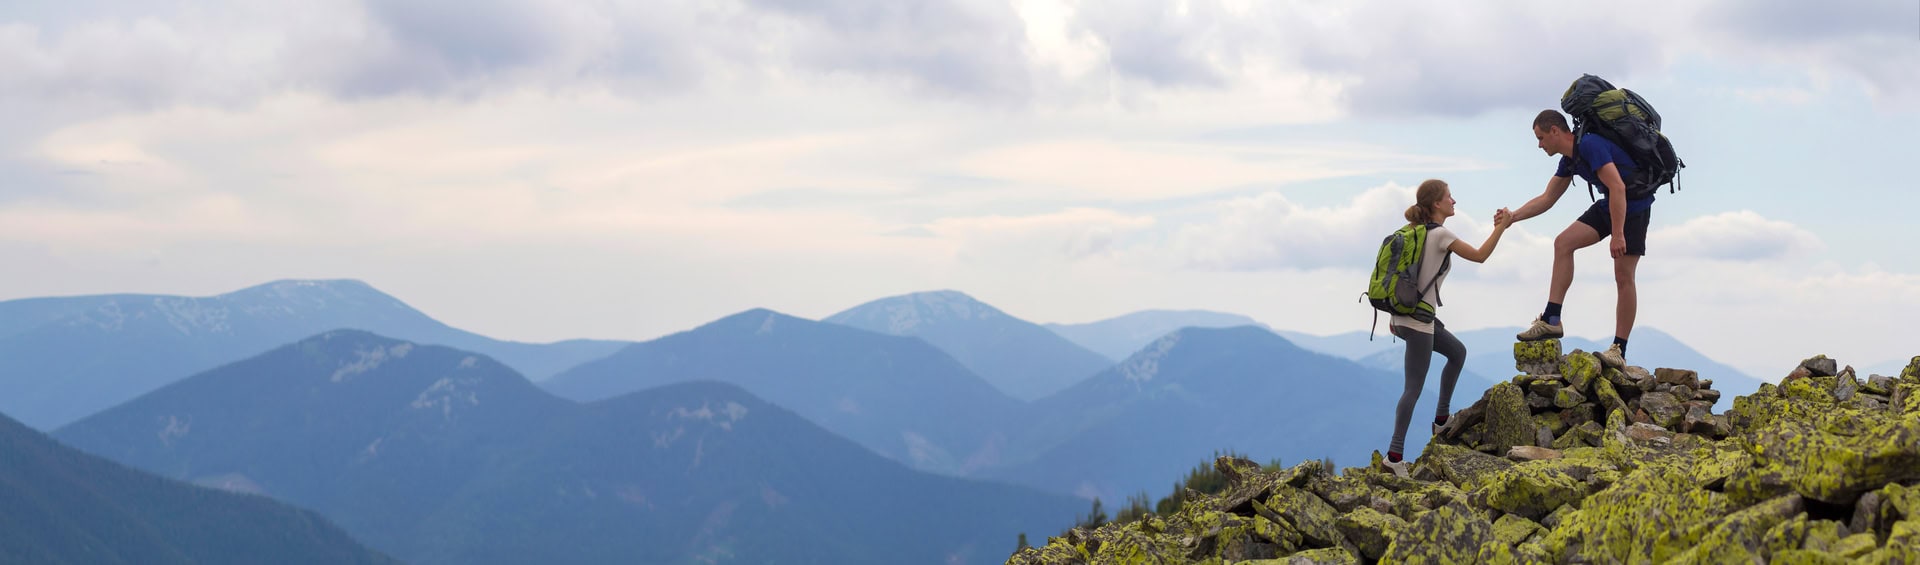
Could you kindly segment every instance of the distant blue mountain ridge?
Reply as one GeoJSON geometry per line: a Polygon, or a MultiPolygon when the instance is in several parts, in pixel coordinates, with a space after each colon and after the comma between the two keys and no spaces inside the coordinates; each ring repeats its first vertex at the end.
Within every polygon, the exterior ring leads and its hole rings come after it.
{"type": "Polygon", "coordinates": [[[0,410],[35,428],[50,429],[120,403],[184,377],[325,331],[343,328],[361,329],[423,342],[460,347],[491,356],[538,379],[619,349],[626,342],[574,340],[543,345],[496,340],[447,326],[364,283],[351,280],[285,280],[211,297],[192,297],[128,294],[24,299],[0,302],[0,410]]]}
{"type": "Polygon", "coordinates": [[[1248,316],[1201,310],[1144,310],[1094,322],[1075,324],[1044,324],[1046,328],[1072,341],[1095,351],[1115,362],[1124,360],[1154,341],[1182,328],[1221,328],[1243,326],[1267,327],[1248,316]]]}
{"type": "Polygon", "coordinates": [[[679,382],[581,405],[551,396],[501,363],[475,353],[344,330],[329,332],[185,379],[61,429],[54,435],[75,447],[163,476],[265,495],[317,510],[366,543],[412,563],[910,563],[999,563],[1013,550],[1017,534],[1048,535],[1069,526],[1086,502],[1030,489],[926,474],[887,460],[731,384],[708,381],[679,382]]]}
{"type": "Polygon", "coordinates": [[[549,391],[572,400],[593,401],[679,382],[714,380],[736,384],[821,426],[888,457],[924,470],[961,475],[1000,463],[1024,404],[977,376],[951,356],[920,338],[894,336],[757,309],[724,318],[687,331],[627,347],[605,358],[583,364],[541,383],[549,391]]]}
{"type": "Polygon", "coordinates": [[[917,337],[942,350],[995,387],[1020,400],[1031,400],[1060,391],[1113,364],[1113,360],[1033,323],[1012,316],[958,291],[936,291],[881,298],[827,317],[822,321],[889,335],[917,337]]]}

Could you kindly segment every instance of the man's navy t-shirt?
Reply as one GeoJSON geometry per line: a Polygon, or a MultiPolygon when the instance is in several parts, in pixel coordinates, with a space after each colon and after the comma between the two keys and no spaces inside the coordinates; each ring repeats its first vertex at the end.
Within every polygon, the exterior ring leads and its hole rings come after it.
{"type": "MultiPolygon", "coordinates": [[[[1570,177],[1576,174],[1586,181],[1601,188],[1601,201],[1606,201],[1605,185],[1598,179],[1597,170],[1610,162],[1615,165],[1619,174],[1622,179],[1630,178],[1637,167],[1627,152],[1616,144],[1599,135],[1587,132],[1576,144],[1576,151],[1581,155],[1584,166],[1576,170],[1573,159],[1563,156],[1559,163],[1555,177],[1570,177]]],[[[1654,199],[1652,195],[1640,200],[1629,200],[1628,204],[1630,212],[1649,208],[1654,199]]]]}

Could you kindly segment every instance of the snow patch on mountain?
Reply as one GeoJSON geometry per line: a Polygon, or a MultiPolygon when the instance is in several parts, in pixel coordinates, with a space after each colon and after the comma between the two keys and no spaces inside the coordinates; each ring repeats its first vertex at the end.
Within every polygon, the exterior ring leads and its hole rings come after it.
{"type": "Polygon", "coordinates": [[[1160,366],[1160,361],[1173,349],[1178,345],[1181,337],[1181,332],[1175,332],[1161,338],[1141,351],[1133,355],[1119,367],[1123,377],[1130,382],[1141,383],[1152,380],[1156,376],[1160,366]]]}
{"type": "Polygon", "coordinates": [[[915,432],[907,430],[901,430],[901,436],[906,445],[908,458],[916,467],[925,468],[933,468],[951,460],[951,454],[927,438],[915,432]]]}
{"type": "Polygon", "coordinates": [[[167,323],[184,335],[193,335],[197,333],[225,334],[234,331],[229,323],[229,310],[224,306],[199,299],[189,298],[162,297],[154,299],[153,308],[166,319],[167,323]]]}
{"type": "Polygon", "coordinates": [[[442,412],[443,419],[449,420],[456,405],[478,406],[480,402],[472,386],[482,383],[480,378],[457,378],[448,377],[440,379],[421,393],[410,404],[410,408],[426,410],[437,408],[442,412]]]}
{"type": "Polygon", "coordinates": [[[710,422],[727,431],[731,431],[733,423],[744,419],[748,412],[748,408],[736,402],[728,401],[717,409],[708,403],[703,403],[699,408],[691,409],[684,407],[676,407],[668,415],[669,419],[703,421],[710,422]]]}
{"type": "Polygon", "coordinates": [[[388,360],[404,358],[412,351],[414,344],[404,342],[388,347],[357,350],[355,360],[342,366],[331,375],[330,382],[340,383],[354,376],[376,369],[388,360]]]}
{"type": "Polygon", "coordinates": [[[171,447],[174,440],[186,436],[191,430],[191,418],[184,422],[175,416],[169,415],[166,423],[157,434],[159,439],[164,446],[171,447]]]}

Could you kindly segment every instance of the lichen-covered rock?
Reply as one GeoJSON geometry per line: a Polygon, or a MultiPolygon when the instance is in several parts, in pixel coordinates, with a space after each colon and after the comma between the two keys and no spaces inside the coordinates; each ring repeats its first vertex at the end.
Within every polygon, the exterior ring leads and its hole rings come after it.
{"type": "Polygon", "coordinates": [[[1901,379],[1916,384],[1920,384],[1920,356],[1916,356],[1911,359],[1909,364],[1903,369],[1900,375],[1901,379]]]}
{"type": "Polygon", "coordinates": [[[1857,559],[1873,551],[1879,546],[1874,533],[1858,533],[1842,539],[1831,547],[1829,552],[1849,559],[1857,559]]]}
{"type": "Polygon", "coordinates": [[[1556,415],[1551,413],[1533,414],[1533,422],[1536,429],[1545,428],[1552,436],[1557,437],[1563,433],[1569,426],[1563,419],[1556,415]]]}
{"type": "Polygon", "coordinates": [[[1640,408],[1646,411],[1654,424],[1670,430],[1679,429],[1684,422],[1687,408],[1668,392],[1651,392],[1643,395],[1640,399],[1640,408]]]}
{"type": "Polygon", "coordinates": [[[1806,514],[1800,514],[1790,519],[1780,522],[1774,526],[1760,538],[1764,545],[1760,553],[1763,558],[1771,556],[1783,551],[1803,548],[1808,538],[1813,522],[1809,520],[1806,514]]]}
{"type": "Polygon", "coordinates": [[[1561,342],[1555,338],[1532,342],[1516,342],[1514,346],[1515,368],[1522,373],[1530,375],[1543,375],[1555,373],[1562,357],[1561,342]]]}
{"type": "Polygon", "coordinates": [[[1811,373],[1813,377],[1825,377],[1837,374],[1838,368],[1836,360],[1829,358],[1825,355],[1821,354],[1803,361],[1800,365],[1801,368],[1805,368],[1811,373]]]}
{"type": "Polygon", "coordinates": [[[1749,440],[1749,449],[1758,466],[1779,472],[1784,481],[1802,496],[1835,504],[1850,503],[1863,492],[1894,482],[1920,478],[1920,420],[1907,420],[1870,426],[1860,436],[1845,436],[1827,433],[1803,421],[1779,420],[1771,427],[1755,430],[1749,440]]]}
{"type": "Polygon", "coordinates": [[[1407,527],[1397,531],[1390,546],[1382,559],[1382,563],[1427,564],[1450,564],[1475,562],[1483,545],[1492,540],[1492,524],[1481,514],[1462,504],[1454,503],[1436,509],[1421,516],[1407,527]]]}
{"type": "MultiPolygon", "coordinates": [[[[1702,564],[1763,562],[1767,532],[1783,521],[1804,512],[1804,502],[1798,495],[1788,495],[1735,512],[1725,517],[1695,527],[1675,537],[1680,545],[1687,548],[1667,563],[1684,564],[1702,564]]],[[[1655,558],[1660,559],[1660,554],[1656,551],[1655,558]]]]}
{"type": "Polygon", "coordinates": [[[1589,405],[1581,405],[1563,410],[1558,414],[1566,428],[1571,428],[1578,427],[1588,422],[1597,421],[1595,406],[1589,405]]]}
{"type": "Polygon", "coordinates": [[[1519,388],[1510,383],[1504,382],[1492,386],[1488,392],[1486,410],[1487,431],[1483,442],[1500,454],[1515,445],[1532,445],[1534,435],[1530,411],[1519,388]]]}
{"type": "Polygon", "coordinates": [[[1588,421],[1579,426],[1569,430],[1554,442],[1552,449],[1564,451],[1585,446],[1601,446],[1601,437],[1605,430],[1598,422],[1588,421]]]}
{"type": "Polygon", "coordinates": [[[1635,423],[1625,428],[1622,433],[1627,437],[1641,444],[1657,447],[1666,447],[1672,445],[1675,435],[1674,433],[1657,425],[1644,423],[1635,423]]]}
{"type": "Polygon", "coordinates": [[[1905,546],[1920,547],[1920,520],[1903,520],[1893,525],[1885,541],[1885,546],[1905,546]]]}
{"type": "Polygon", "coordinates": [[[1844,536],[1846,526],[1838,521],[1828,520],[1815,520],[1808,523],[1806,533],[1800,547],[1807,550],[1826,552],[1836,545],[1844,536]]]}
{"type": "Polygon", "coordinates": [[[1434,443],[1428,446],[1421,456],[1417,465],[1426,466],[1434,470],[1437,475],[1444,480],[1463,490],[1471,490],[1478,487],[1486,478],[1499,471],[1512,467],[1513,463],[1502,458],[1456,446],[1434,443]]]}
{"type": "Polygon", "coordinates": [[[1716,431],[1714,416],[1710,411],[1710,403],[1703,401],[1695,400],[1684,403],[1685,413],[1681,425],[1676,431],[1706,436],[1713,436],[1716,431]]]}
{"type": "Polygon", "coordinates": [[[1553,402],[1553,406],[1564,410],[1579,406],[1587,402],[1587,398],[1579,392],[1567,388],[1563,388],[1556,393],[1553,402]]]}
{"type": "Polygon", "coordinates": [[[1882,518],[1882,509],[1883,501],[1878,491],[1863,494],[1854,504],[1854,511],[1848,526],[1849,531],[1857,533],[1881,531],[1883,523],[1882,518]]]}
{"type": "Polygon", "coordinates": [[[1485,485],[1471,492],[1476,506],[1482,506],[1536,520],[1562,505],[1577,501],[1587,496],[1587,486],[1585,482],[1557,469],[1541,465],[1523,464],[1496,473],[1485,481],[1485,485]]]}
{"type": "Polygon", "coordinates": [[[1381,513],[1370,508],[1360,508],[1341,516],[1336,524],[1339,530],[1359,551],[1361,557],[1369,561],[1381,558],[1385,553],[1395,532],[1407,526],[1408,522],[1394,515],[1381,513]]]}
{"type": "Polygon", "coordinates": [[[1600,378],[1600,365],[1597,358],[1592,354],[1577,349],[1564,357],[1559,364],[1559,372],[1567,384],[1567,388],[1584,395],[1590,391],[1590,386],[1593,381],[1600,378]]]}
{"type": "Polygon", "coordinates": [[[1861,557],[1855,562],[1867,565],[1909,565],[1915,563],[1920,563],[1920,550],[1908,545],[1894,545],[1890,544],[1861,557]]]}
{"type": "Polygon", "coordinates": [[[1668,368],[1656,368],[1653,374],[1656,383],[1674,386],[1686,386],[1690,388],[1701,388],[1697,373],[1691,370],[1668,368]]]}
{"type": "Polygon", "coordinates": [[[1856,379],[1849,367],[1826,376],[1817,357],[1812,368],[1796,367],[1797,378],[1733,399],[1726,414],[1711,413],[1719,393],[1695,374],[1670,369],[1656,375],[1636,366],[1600,371],[1580,388],[1563,379],[1584,361],[1561,362],[1496,386],[1436,434],[1405,478],[1372,466],[1346,469],[1340,475],[1316,461],[1279,471],[1265,471],[1244,458],[1215,462],[1229,484],[1217,495],[1195,493],[1174,513],[1069,532],[1011,556],[1013,565],[1175,564],[1254,565],[1300,562],[1361,563],[1821,563],[1844,562],[1920,564],[1920,408],[1920,375],[1856,379]],[[1557,434],[1558,457],[1524,441],[1490,456],[1504,425],[1529,433],[1557,434]],[[1669,397],[1682,409],[1678,428],[1662,429],[1669,397]],[[1552,397],[1536,415],[1523,403],[1525,396],[1552,397]]]}
{"type": "Polygon", "coordinates": [[[1768,563],[1775,565],[1847,565],[1854,562],[1848,558],[1820,551],[1797,549],[1791,549],[1773,553],[1768,563]]]}
{"type": "Polygon", "coordinates": [[[1861,389],[1861,384],[1856,377],[1849,366],[1842,374],[1837,377],[1837,382],[1832,392],[1836,400],[1843,402],[1851,401],[1856,393],[1861,389]]]}
{"type": "Polygon", "coordinates": [[[1668,540],[1663,557],[1655,543],[1669,539],[1714,517],[1726,515],[1731,508],[1726,495],[1695,487],[1685,465],[1662,461],[1643,465],[1631,471],[1611,487],[1582,500],[1581,509],[1567,513],[1541,542],[1556,562],[1565,562],[1577,557],[1594,563],[1642,561],[1651,556],[1657,562],[1684,549],[1668,540]]]}
{"type": "Polygon", "coordinates": [[[1339,513],[1331,506],[1317,496],[1300,489],[1285,486],[1275,488],[1271,497],[1266,502],[1266,506],[1290,522],[1303,536],[1308,544],[1314,547],[1337,547],[1345,541],[1338,528],[1339,513]]]}
{"type": "Polygon", "coordinates": [[[1544,534],[1547,530],[1538,523],[1515,514],[1506,514],[1493,523],[1493,535],[1498,542],[1511,546],[1516,546],[1527,541],[1536,535],[1544,534]]]}
{"type": "Polygon", "coordinates": [[[1385,498],[1391,495],[1391,491],[1368,482],[1365,477],[1349,476],[1339,476],[1323,481],[1316,481],[1310,485],[1309,490],[1323,499],[1341,513],[1349,513],[1359,508],[1368,507],[1374,498],[1385,498]]]}
{"type": "Polygon", "coordinates": [[[1360,563],[1350,551],[1339,548],[1323,548],[1296,553],[1281,560],[1277,560],[1273,563],[1288,565],[1356,565],[1360,563]]]}
{"type": "Polygon", "coordinates": [[[1893,392],[1898,381],[1895,377],[1891,377],[1878,375],[1871,375],[1861,386],[1862,392],[1884,396],[1890,396],[1893,392]]]}

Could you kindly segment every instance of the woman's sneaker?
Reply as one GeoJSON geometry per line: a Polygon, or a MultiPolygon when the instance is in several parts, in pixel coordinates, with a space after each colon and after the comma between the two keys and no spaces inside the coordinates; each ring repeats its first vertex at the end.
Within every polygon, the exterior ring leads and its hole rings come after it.
{"type": "Polygon", "coordinates": [[[1619,370],[1624,370],[1625,365],[1624,354],[1620,346],[1617,343],[1612,345],[1605,351],[1595,354],[1603,367],[1619,370]]]}
{"type": "Polygon", "coordinates": [[[1516,336],[1519,341],[1528,342],[1549,339],[1557,339],[1565,336],[1561,325],[1547,323],[1543,316],[1536,318],[1526,330],[1521,332],[1516,336]]]}

